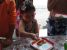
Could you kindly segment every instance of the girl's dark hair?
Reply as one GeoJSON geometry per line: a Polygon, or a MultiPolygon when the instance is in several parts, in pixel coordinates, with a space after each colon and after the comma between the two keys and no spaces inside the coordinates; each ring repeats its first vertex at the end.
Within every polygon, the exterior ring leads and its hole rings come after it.
{"type": "Polygon", "coordinates": [[[15,0],[16,4],[16,9],[19,9],[21,5],[22,5],[25,0],[15,0]]]}
{"type": "Polygon", "coordinates": [[[35,7],[34,6],[31,2],[27,1],[24,1],[22,6],[20,8],[20,12],[22,13],[31,11],[35,11],[35,7]]]}
{"type": "Polygon", "coordinates": [[[5,0],[0,0],[0,4],[2,4],[4,1],[5,0]]]}

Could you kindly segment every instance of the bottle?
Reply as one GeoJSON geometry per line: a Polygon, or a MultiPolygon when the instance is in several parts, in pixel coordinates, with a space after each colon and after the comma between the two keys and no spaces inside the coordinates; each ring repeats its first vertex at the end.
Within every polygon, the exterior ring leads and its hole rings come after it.
{"type": "Polygon", "coordinates": [[[64,44],[64,50],[67,50],[67,39],[64,44]]]}

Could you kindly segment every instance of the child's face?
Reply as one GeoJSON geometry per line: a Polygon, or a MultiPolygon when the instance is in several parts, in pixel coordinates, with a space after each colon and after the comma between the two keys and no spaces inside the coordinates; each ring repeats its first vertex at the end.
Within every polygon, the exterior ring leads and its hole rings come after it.
{"type": "Polygon", "coordinates": [[[29,22],[33,20],[35,16],[35,12],[33,11],[29,11],[31,12],[27,12],[23,14],[23,19],[27,22],[29,22]]]}

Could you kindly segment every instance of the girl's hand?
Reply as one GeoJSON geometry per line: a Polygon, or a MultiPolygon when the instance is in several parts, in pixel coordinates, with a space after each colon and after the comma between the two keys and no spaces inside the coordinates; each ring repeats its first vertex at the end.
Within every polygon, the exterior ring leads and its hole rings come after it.
{"type": "Polygon", "coordinates": [[[31,38],[35,40],[39,39],[37,38],[39,37],[35,34],[31,34],[31,38]]]}

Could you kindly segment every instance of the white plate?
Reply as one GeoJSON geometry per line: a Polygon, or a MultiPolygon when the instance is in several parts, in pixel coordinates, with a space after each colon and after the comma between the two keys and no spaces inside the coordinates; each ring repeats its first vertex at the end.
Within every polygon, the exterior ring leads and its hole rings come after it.
{"type": "Polygon", "coordinates": [[[30,45],[35,48],[41,50],[45,50],[43,49],[48,50],[49,50],[53,48],[53,45],[46,41],[47,42],[39,46],[38,44],[37,46],[37,42],[33,44],[30,45]]]}

